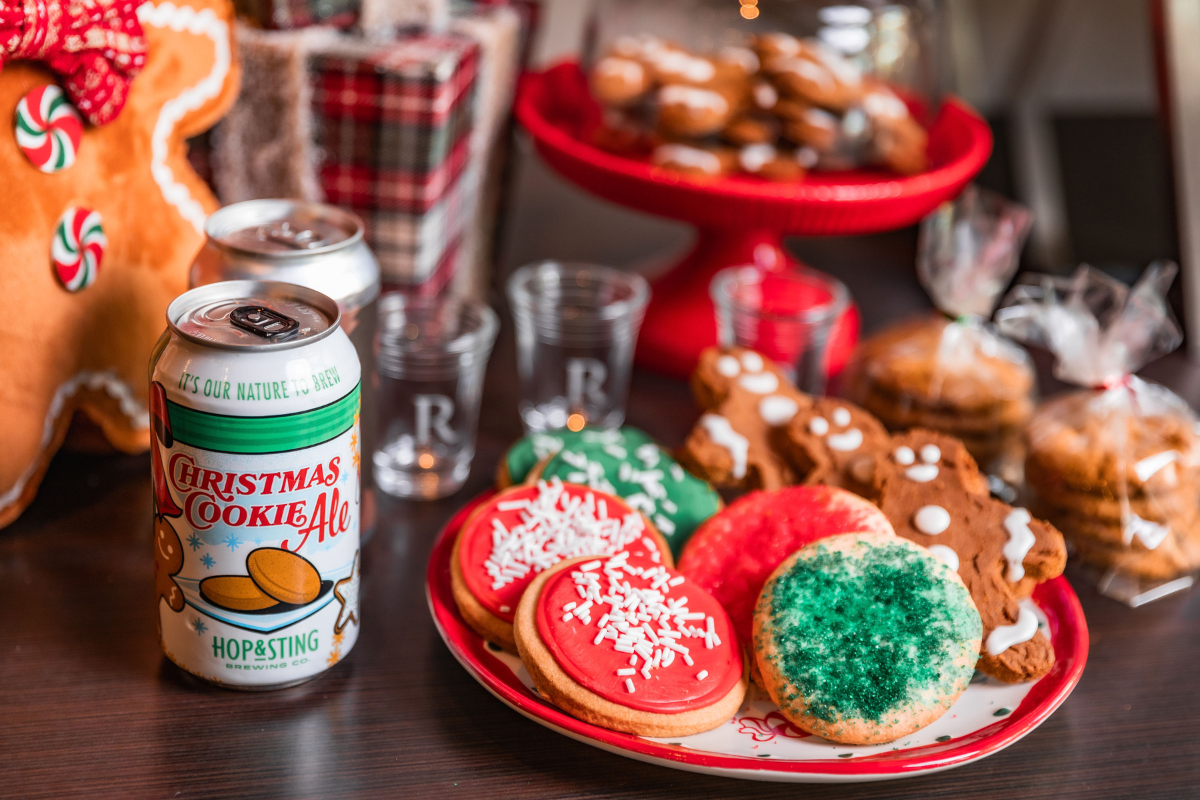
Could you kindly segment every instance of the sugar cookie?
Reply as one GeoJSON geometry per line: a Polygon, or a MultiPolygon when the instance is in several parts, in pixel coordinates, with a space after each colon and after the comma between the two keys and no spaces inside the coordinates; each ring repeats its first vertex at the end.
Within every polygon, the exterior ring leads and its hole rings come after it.
{"type": "Polygon", "coordinates": [[[765,583],[754,615],[755,654],[767,691],[791,724],[832,741],[850,744],[874,744],[893,741],[926,726],[944,714],[969,685],[982,641],[982,626],[971,596],[957,575],[924,548],[894,536],[852,532],[814,542],[785,560],[765,583]]]}

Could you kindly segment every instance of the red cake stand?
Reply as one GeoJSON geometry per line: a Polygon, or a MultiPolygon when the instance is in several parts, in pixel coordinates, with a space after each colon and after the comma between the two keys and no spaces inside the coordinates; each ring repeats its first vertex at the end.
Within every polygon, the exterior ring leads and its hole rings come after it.
{"type": "MultiPolygon", "coordinates": [[[[527,73],[519,84],[515,115],[532,136],[540,156],[566,179],[603,198],[637,210],[690,223],[697,227],[697,239],[691,251],[654,282],[652,298],[639,337],[637,360],[642,366],[681,378],[691,372],[702,349],[716,342],[715,319],[707,288],[715,272],[728,266],[754,264],[770,269],[798,265],[782,246],[783,235],[822,236],[859,235],[893,230],[914,224],[942,202],[957,195],[987,161],[993,138],[985,121],[959,100],[947,99],[929,130],[930,171],[909,178],[872,170],[811,174],[800,183],[772,183],[749,177],[697,180],[640,160],[607,152],[591,144],[593,133],[600,124],[601,110],[592,98],[584,74],[576,63],[564,63],[539,73],[527,73]]],[[[828,369],[832,375],[840,369],[857,339],[858,313],[852,306],[839,322],[831,340],[828,369]]]]}

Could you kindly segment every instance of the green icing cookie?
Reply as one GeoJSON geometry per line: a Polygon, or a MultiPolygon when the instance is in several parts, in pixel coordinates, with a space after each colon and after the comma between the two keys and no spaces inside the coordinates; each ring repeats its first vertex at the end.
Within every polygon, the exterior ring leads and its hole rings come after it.
{"type": "Polygon", "coordinates": [[[965,645],[981,638],[982,623],[965,586],[938,574],[944,568],[934,558],[901,540],[884,546],[865,547],[852,554],[815,544],[816,557],[798,559],[770,588],[769,610],[762,603],[758,613],[770,613],[776,653],[771,659],[780,675],[799,692],[786,698],[789,702],[804,697],[809,715],[831,723],[838,719],[857,719],[886,724],[893,715],[929,695],[953,695],[972,678],[976,653],[965,645]]]}
{"type": "Polygon", "coordinates": [[[582,440],[567,444],[548,461],[541,476],[546,479],[557,477],[565,482],[577,483],[621,497],[633,508],[642,511],[663,534],[676,556],[698,525],[717,512],[720,502],[719,495],[709,484],[688,473],[671,457],[641,432],[631,428],[623,428],[625,434],[623,443],[582,440]]]}
{"type": "Polygon", "coordinates": [[[607,444],[625,447],[635,447],[653,441],[648,435],[636,428],[625,427],[618,429],[585,428],[577,432],[564,429],[546,433],[538,433],[527,435],[512,446],[505,457],[511,483],[518,484],[523,483],[531,470],[544,459],[560,451],[565,446],[607,444]]]}

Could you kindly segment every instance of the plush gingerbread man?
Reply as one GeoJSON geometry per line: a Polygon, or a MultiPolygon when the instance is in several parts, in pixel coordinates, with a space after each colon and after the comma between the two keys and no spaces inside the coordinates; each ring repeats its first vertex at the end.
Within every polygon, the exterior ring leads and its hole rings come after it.
{"type": "Polygon", "coordinates": [[[889,452],[877,459],[875,468],[880,507],[898,534],[926,547],[957,572],[970,591],[983,623],[983,640],[978,669],[1005,682],[1018,682],[1043,677],[1054,665],[1052,643],[1040,629],[1036,612],[1025,602],[1036,584],[1061,575],[1067,558],[1062,534],[1050,523],[1032,518],[1026,509],[1012,507],[990,497],[986,481],[960,440],[918,428],[892,438],[889,452]]]}
{"type": "Polygon", "coordinates": [[[30,501],[76,410],[85,412],[117,449],[140,452],[149,446],[146,370],[154,344],[164,327],[167,303],[187,288],[187,267],[203,243],[203,220],[218,204],[187,162],[185,139],[210,127],[235,99],[239,77],[232,46],[233,12],[228,0],[47,0],[37,3],[0,0],[0,229],[0,288],[7,310],[0,337],[0,419],[0,527],[14,520],[30,501]]]}
{"type": "Polygon", "coordinates": [[[786,425],[802,410],[811,407],[812,399],[795,388],[776,365],[753,350],[737,347],[722,349],[713,347],[703,351],[691,381],[694,397],[705,412],[691,432],[679,454],[679,460],[691,471],[719,488],[742,489],[776,489],[796,482],[795,471],[771,444],[772,430],[786,425]]]}

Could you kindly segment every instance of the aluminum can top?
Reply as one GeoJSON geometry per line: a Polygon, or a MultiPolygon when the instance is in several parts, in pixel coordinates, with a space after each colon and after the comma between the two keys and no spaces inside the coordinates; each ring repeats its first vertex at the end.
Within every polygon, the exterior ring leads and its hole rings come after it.
{"type": "Polygon", "coordinates": [[[253,279],[282,281],[310,287],[329,295],[349,314],[373,302],[380,292],[380,272],[378,263],[364,240],[364,225],[358,215],[331,205],[288,199],[263,199],[234,204],[215,211],[206,221],[207,242],[192,268],[189,281],[195,286],[227,280],[253,279]]]}
{"type": "Polygon", "coordinates": [[[308,345],[324,338],[340,326],[340,313],[337,303],[322,293],[297,285],[272,281],[241,280],[215,283],[193,289],[181,295],[168,306],[167,323],[173,332],[200,345],[221,349],[251,352],[273,351],[308,345]]]}

